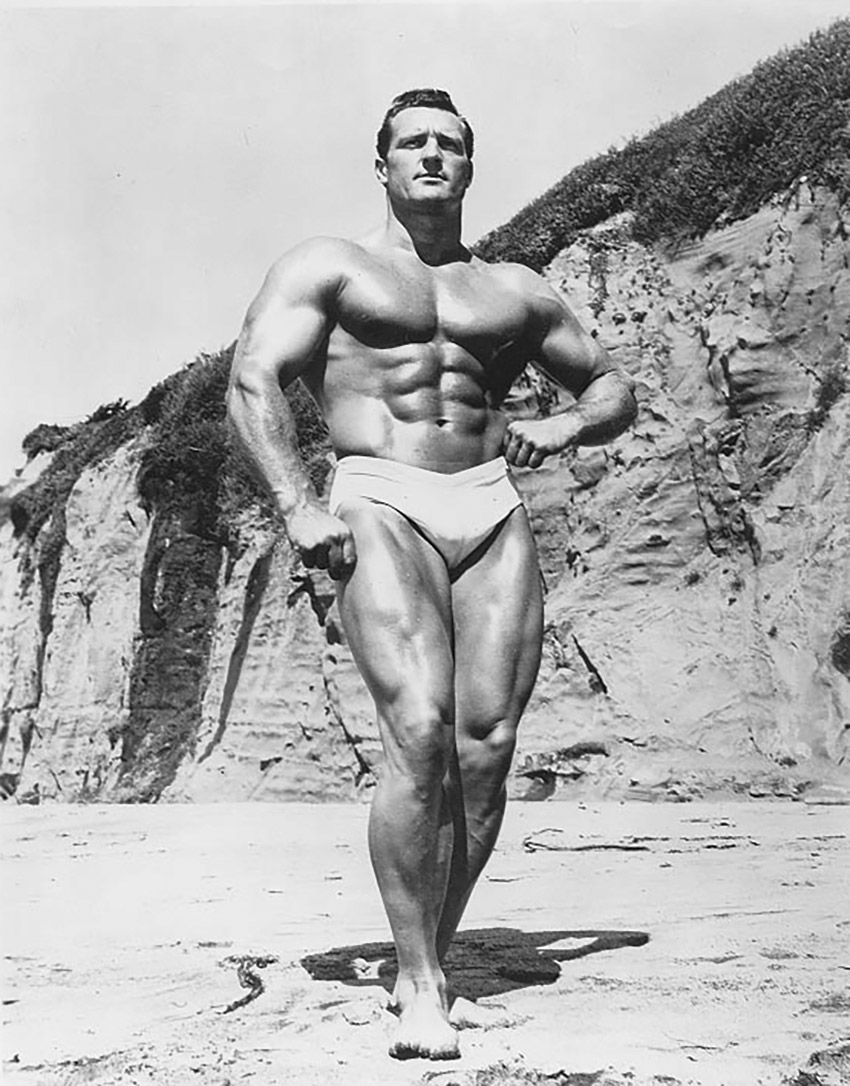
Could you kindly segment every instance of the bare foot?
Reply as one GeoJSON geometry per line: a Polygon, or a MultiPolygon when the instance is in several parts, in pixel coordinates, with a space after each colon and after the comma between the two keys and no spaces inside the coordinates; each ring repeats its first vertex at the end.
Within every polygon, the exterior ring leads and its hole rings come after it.
{"type": "Polygon", "coordinates": [[[398,999],[393,1009],[398,1014],[399,1022],[388,1053],[398,1059],[422,1058],[436,1060],[457,1059],[460,1055],[457,1032],[448,1019],[444,1000],[438,992],[426,991],[412,994],[409,999],[398,999]]]}
{"type": "Polygon", "coordinates": [[[502,1028],[517,1024],[518,1019],[510,1014],[502,1005],[482,1005],[469,1000],[463,997],[456,997],[452,1003],[449,1015],[449,1021],[457,1029],[485,1029],[502,1028]]]}

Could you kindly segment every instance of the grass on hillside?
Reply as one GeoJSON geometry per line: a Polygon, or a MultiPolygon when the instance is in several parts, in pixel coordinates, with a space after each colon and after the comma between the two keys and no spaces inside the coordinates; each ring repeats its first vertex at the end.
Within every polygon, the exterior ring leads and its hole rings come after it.
{"type": "Polygon", "coordinates": [[[539,271],[576,238],[577,234],[625,210],[633,214],[632,232],[636,240],[646,243],[679,241],[703,235],[712,226],[746,217],[806,175],[811,181],[829,186],[845,201],[850,195],[850,19],[841,19],[803,44],[762,62],[749,75],[735,80],[691,111],[660,126],[645,137],[633,139],[621,150],[613,149],[582,164],[508,222],[483,238],[475,247],[476,254],[487,261],[516,261],[539,271]]]}

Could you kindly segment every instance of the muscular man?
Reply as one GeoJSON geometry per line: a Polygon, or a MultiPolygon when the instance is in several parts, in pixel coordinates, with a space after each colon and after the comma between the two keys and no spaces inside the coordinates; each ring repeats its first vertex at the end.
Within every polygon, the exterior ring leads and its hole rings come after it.
{"type": "Polygon", "coordinates": [[[357,241],[318,237],[296,247],[274,264],[247,315],[236,352],[228,401],[234,432],[272,495],[290,541],[306,565],[328,570],[336,585],[341,618],[354,659],[375,701],[384,755],[370,815],[369,840],[372,862],[397,949],[398,977],[393,998],[399,1023],[389,1052],[397,1057],[455,1058],[458,1044],[441,963],[499,832],[517,726],[535,681],[542,644],[542,603],[539,570],[529,524],[506,465],[535,468],[553,453],[614,438],[636,414],[631,384],[543,279],[521,265],[486,265],[461,243],[461,205],[472,178],[473,133],[444,91],[418,90],[394,98],[378,136],[375,171],[386,194],[386,222],[357,241]],[[282,389],[300,376],[323,411],[338,464],[327,509],[312,488],[296,450],[294,422],[282,389]],[[511,384],[529,360],[569,391],[576,402],[556,417],[508,423],[498,408],[511,384]]]}

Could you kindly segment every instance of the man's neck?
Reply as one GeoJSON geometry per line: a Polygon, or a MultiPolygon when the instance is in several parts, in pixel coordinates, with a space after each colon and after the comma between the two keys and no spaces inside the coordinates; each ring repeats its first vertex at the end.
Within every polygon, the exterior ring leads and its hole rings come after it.
{"type": "Polygon", "coordinates": [[[447,213],[444,209],[413,210],[407,209],[401,211],[388,205],[386,239],[393,246],[414,252],[424,263],[434,266],[461,260],[466,261],[470,256],[461,241],[461,215],[459,207],[447,213]]]}

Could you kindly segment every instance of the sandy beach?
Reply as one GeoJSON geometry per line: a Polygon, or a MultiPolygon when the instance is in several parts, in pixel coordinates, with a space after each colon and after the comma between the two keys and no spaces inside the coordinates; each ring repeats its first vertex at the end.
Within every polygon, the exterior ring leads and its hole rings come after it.
{"type": "Polygon", "coordinates": [[[384,1007],[394,974],[389,935],[366,853],[365,805],[7,806],[2,811],[3,1081],[34,1086],[263,1083],[482,1086],[503,1082],[595,1086],[691,1083],[701,1086],[825,1086],[850,1080],[850,806],[767,802],[729,804],[511,803],[497,852],[474,895],[446,971],[457,991],[488,1009],[485,1026],[461,1032],[462,1059],[445,1063],[390,1060],[386,1045],[395,1020],[384,1007]]]}

